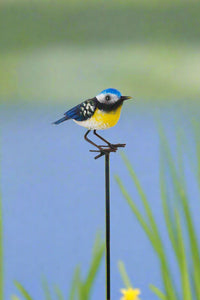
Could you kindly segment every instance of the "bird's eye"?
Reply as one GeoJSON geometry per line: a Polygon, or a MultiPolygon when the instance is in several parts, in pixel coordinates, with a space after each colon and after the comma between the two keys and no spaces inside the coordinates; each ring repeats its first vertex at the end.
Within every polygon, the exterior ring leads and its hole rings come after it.
{"type": "Polygon", "coordinates": [[[109,95],[108,95],[104,98],[108,101],[111,99],[109,95]]]}

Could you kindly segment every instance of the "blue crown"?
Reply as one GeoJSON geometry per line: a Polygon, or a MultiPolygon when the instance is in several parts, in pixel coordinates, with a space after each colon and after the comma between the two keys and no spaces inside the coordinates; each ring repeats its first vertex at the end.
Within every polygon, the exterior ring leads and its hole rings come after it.
{"type": "Polygon", "coordinates": [[[107,93],[116,95],[116,97],[117,95],[120,99],[121,95],[120,91],[116,90],[118,89],[111,88],[109,88],[104,90],[99,94],[107,94],[107,93]]]}

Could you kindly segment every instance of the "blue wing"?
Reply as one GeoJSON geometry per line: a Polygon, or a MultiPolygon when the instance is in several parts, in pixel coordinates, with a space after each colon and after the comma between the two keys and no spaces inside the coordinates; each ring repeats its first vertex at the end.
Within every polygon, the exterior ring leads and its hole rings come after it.
{"type": "Polygon", "coordinates": [[[68,119],[74,119],[78,121],[83,121],[84,119],[81,113],[81,104],[80,104],[76,106],[71,109],[65,113],[64,114],[67,118],[68,119]]]}
{"type": "Polygon", "coordinates": [[[65,116],[69,118],[67,119],[74,119],[77,121],[83,121],[89,119],[94,113],[96,109],[97,101],[94,97],[93,99],[89,99],[76,106],[65,113],[65,116]]]}
{"type": "Polygon", "coordinates": [[[77,121],[83,121],[89,119],[94,113],[96,109],[97,103],[96,97],[92,99],[89,99],[79,104],[71,109],[65,113],[64,114],[65,116],[53,123],[57,125],[69,119],[73,119],[77,121]]]}

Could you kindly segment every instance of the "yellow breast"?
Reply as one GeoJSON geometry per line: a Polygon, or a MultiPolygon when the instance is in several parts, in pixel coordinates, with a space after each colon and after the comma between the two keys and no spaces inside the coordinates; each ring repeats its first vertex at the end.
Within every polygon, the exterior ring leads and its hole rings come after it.
{"type": "Polygon", "coordinates": [[[105,129],[112,127],[116,125],[120,117],[120,116],[122,105],[115,110],[110,112],[105,112],[97,108],[95,111],[94,115],[89,119],[85,121],[74,121],[77,123],[82,126],[83,126],[91,130],[96,129],[96,130],[105,129]]]}
{"type": "Polygon", "coordinates": [[[90,120],[92,121],[93,119],[98,125],[99,123],[99,129],[104,129],[112,127],[116,125],[120,117],[121,110],[122,106],[120,106],[114,111],[109,112],[105,112],[101,110],[97,109],[96,110],[94,114],[90,120]]]}

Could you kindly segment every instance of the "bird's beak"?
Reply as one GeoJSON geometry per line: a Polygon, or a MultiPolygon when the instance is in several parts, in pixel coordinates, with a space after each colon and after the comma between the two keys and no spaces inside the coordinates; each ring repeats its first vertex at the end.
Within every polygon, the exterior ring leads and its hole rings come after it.
{"type": "Polygon", "coordinates": [[[124,101],[125,100],[132,99],[134,97],[128,96],[121,96],[121,100],[124,101]]]}

